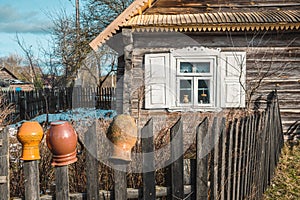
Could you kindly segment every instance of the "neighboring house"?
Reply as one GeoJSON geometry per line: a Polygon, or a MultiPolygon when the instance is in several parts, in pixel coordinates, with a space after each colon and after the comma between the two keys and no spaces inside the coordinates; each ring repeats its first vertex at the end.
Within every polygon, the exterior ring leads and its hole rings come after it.
{"type": "Polygon", "coordinates": [[[16,91],[29,91],[34,89],[34,85],[31,83],[24,82],[20,80],[11,72],[7,69],[7,68],[3,67],[0,70],[0,84],[1,90],[4,90],[9,91],[7,90],[16,91]]]}
{"type": "Polygon", "coordinates": [[[116,75],[112,74],[110,75],[106,77],[107,76],[102,76],[100,77],[100,81],[101,81],[105,80],[104,81],[102,84],[102,88],[115,88],[116,86],[116,75]]]}
{"type": "Polygon", "coordinates": [[[189,110],[205,112],[218,112],[222,110],[236,108],[252,108],[259,103],[265,103],[266,95],[273,90],[277,89],[285,131],[293,123],[300,118],[300,56],[300,2],[295,0],[275,0],[271,1],[257,0],[253,1],[235,0],[202,1],[196,0],[136,0],[90,43],[91,47],[96,50],[105,43],[118,51],[120,56],[118,65],[117,84],[117,113],[128,113],[136,117],[141,112],[149,116],[155,113],[165,113],[189,110]]]}

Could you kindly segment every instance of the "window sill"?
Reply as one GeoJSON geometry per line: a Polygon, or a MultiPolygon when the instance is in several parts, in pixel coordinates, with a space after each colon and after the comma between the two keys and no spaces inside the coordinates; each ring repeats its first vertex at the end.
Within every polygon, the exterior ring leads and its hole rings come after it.
{"type": "Polygon", "coordinates": [[[218,112],[222,111],[222,108],[218,107],[176,107],[167,109],[169,112],[218,112]]]}

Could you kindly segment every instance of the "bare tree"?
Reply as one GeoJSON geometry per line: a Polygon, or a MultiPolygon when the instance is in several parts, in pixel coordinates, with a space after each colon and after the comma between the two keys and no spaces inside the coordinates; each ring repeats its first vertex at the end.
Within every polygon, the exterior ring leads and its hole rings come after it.
{"type": "MultiPolygon", "coordinates": [[[[23,39],[21,39],[16,33],[16,41],[20,48],[21,48],[25,55],[26,60],[28,63],[29,68],[29,75],[30,79],[29,81],[34,84],[34,86],[36,89],[44,87],[43,86],[43,77],[44,75],[41,69],[39,64],[38,59],[35,58],[31,48],[31,46],[27,47],[23,39]]],[[[23,73],[25,74],[28,73],[24,71],[23,73]]]]}
{"type": "MultiPolygon", "coordinates": [[[[51,31],[54,43],[53,55],[56,59],[65,69],[61,80],[62,84],[60,85],[72,86],[80,68],[86,68],[91,65],[86,62],[91,62],[96,64],[98,69],[99,75],[103,75],[102,71],[106,71],[108,76],[115,71],[115,62],[116,58],[114,53],[106,47],[95,54],[91,53],[93,50],[89,47],[89,42],[95,37],[119,14],[133,1],[131,0],[90,0],[86,0],[82,7],[83,8],[80,14],[80,19],[79,16],[79,11],[76,3],[76,16],[68,16],[66,12],[62,10],[57,13],[49,15],[51,18],[54,25],[51,31]],[[95,56],[95,60],[93,61],[88,57],[92,54],[95,56]],[[108,59],[113,59],[109,62],[111,67],[107,66],[107,65],[108,59]],[[104,62],[100,60],[104,58],[104,62]]],[[[99,82],[100,86],[103,83],[99,82]]]]}
{"type": "MultiPolygon", "coordinates": [[[[245,37],[247,45],[244,49],[246,51],[248,63],[251,61],[251,66],[255,71],[255,76],[247,76],[246,84],[242,82],[242,73],[247,73],[243,71],[243,64],[246,63],[246,60],[239,60],[236,56],[236,60],[238,63],[239,69],[236,69],[241,72],[239,78],[240,84],[242,88],[245,92],[246,98],[246,109],[250,110],[256,98],[259,98],[259,91],[267,85],[269,81],[267,80],[272,80],[274,83],[274,79],[279,78],[283,74],[287,73],[294,69],[289,62],[277,62],[278,58],[284,57],[285,50],[284,49],[289,47],[295,42],[297,38],[293,38],[288,42],[286,46],[281,49],[274,47],[272,47],[269,43],[272,39],[268,33],[268,31],[255,32],[251,36],[247,35],[245,37]]],[[[231,42],[231,44],[234,49],[238,48],[234,39],[230,32],[228,32],[228,37],[231,42]]],[[[274,89],[278,86],[274,84],[274,89]]]]}

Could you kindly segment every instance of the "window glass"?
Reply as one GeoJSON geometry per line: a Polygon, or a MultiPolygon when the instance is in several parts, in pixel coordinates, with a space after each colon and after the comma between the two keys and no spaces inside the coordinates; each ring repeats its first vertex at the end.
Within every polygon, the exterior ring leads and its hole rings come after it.
{"type": "Polygon", "coordinates": [[[180,65],[180,73],[210,73],[210,62],[181,62],[180,65]]]}
{"type": "Polygon", "coordinates": [[[209,104],[210,102],[210,90],[209,92],[210,86],[210,81],[208,80],[198,80],[198,103],[201,104],[209,104]]]}
{"type": "Polygon", "coordinates": [[[188,80],[182,79],[180,81],[180,103],[190,103],[192,99],[192,80],[188,80]]]}

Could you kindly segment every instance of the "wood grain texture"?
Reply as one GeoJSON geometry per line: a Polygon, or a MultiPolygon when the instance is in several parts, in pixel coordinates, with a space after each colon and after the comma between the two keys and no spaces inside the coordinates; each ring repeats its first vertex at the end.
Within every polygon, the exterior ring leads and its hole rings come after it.
{"type": "Polygon", "coordinates": [[[142,136],[142,142],[143,162],[143,199],[146,200],[154,200],[156,199],[155,180],[155,164],[154,157],[153,126],[153,121],[154,120],[150,119],[143,128],[141,132],[142,136]]]}
{"type": "Polygon", "coordinates": [[[209,145],[205,141],[208,131],[208,118],[205,118],[201,124],[199,126],[197,130],[197,153],[196,157],[197,161],[196,176],[196,199],[199,200],[206,200],[208,196],[208,158],[209,148],[208,150],[209,145]]]}
{"type": "Polygon", "coordinates": [[[55,175],[56,193],[56,199],[64,200],[68,200],[70,199],[69,192],[69,183],[68,170],[68,166],[64,166],[60,167],[55,167],[55,175]]]}
{"type": "Polygon", "coordinates": [[[94,138],[97,138],[96,123],[94,122],[89,128],[87,132],[85,134],[85,139],[84,144],[85,142],[86,156],[86,168],[87,188],[87,199],[90,200],[95,200],[99,199],[99,171],[98,173],[99,166],[98,159],[97,161],[98,155],[98,140],[94,138]]]}
{"type": "Polygon", "coordinates": [[[0,200],[5,200],[10,199],[9,177],[9,133],[8,128],[2,129],[4,128],[0,127],[0,140],[2,140],[2,144],[0,147],[0,180],[0,200]]]}
{"type": "Polygon", "coordinates": [[[24,169],[25,187],[25,199],[34,200],[39,200],[40,198],[39,178],[39,161],[37,160],[33,161],[24,161],[24,169]]]}
{"type": "Polygon", "coordinates": [[[128,163],[126,162],[121,162],[119,163],[114,163],[114,199],[123,200],[127,200],[127,184],[126,171],[128,163]]]}
{"type": "Polygon", "coordinates": [[[179,119],[176,124],[172,127],[170,131],[171,133],[171,159],[173,162],[170,167],[171,171],[171,199],[175,200],[178,199],[183,199],[184,197],[183,171],[183,141],[183,125],[181,119],[179,119]]]}

